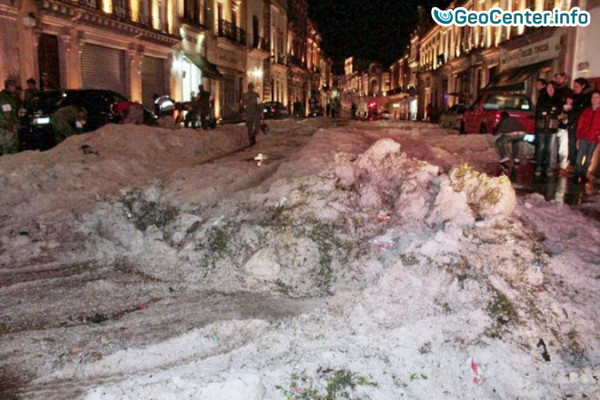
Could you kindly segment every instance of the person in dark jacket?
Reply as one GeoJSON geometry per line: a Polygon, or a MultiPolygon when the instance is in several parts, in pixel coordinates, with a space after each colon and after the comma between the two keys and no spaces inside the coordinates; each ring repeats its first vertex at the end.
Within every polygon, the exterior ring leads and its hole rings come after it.
{"type": "Polygon", "coordinates": [[[591,106],[591,95],[592,89],[588,81],[584,78],[578,78],[574,80],[573,89],[573,98],[572,111],[569,115],[568,133],[569,137],[569,160],[570,164],[573,168],[576,166],[577,150],[577,141],[576,134],[578,118],[585,109],[591,106]]]}
{"type": "Polygon", "coordinates": [[[19,106],[18,102],[16,81],[13,79],[7,79],[5,82],[5,90],[0,93],[0,154],[7,154],[16,153],[19,149],[19,139],[18,135],[19,125],[18,112],[19,106]]]}
{"type": "Polygon", "coordinates": [[[554,75],[556,84],[556,93],[561,100],[563,104],[566,102],[567,97],[572,97],[573,91],[569,88],[567,84],[568,78],[567,74],[565,72],[561,72],[554,75]]]}
{"type": "Polygon", "coordinates": [[[539,104],[541,100],[543,102],[547,96],[546,88],[547,82],[545,79],[539,78],[541,79],[537,79],[536,84],[537,95],[536,104],[539,104]]]}
{"type": "Polygon", "coordinates": [[[555,90],[556,84],[552,81],[546,85],[547,98],[540,98],[536,108],[536,121],[535,125],[536,139],[536,166],[535,175],[540,176],[544,170],[547,176],[552,176],[555,165],[552,164],[554,150],[552,145],[556,142],[556,135],[558,128],[558,116],[562,110],[562,103],[555,90]]]}
{"type": "Polygon", "coordinates": [[[577,139],[578,147],[576,170],[577,178],[581,180],[589,179],[591,180],[595,179],[588,172],[592,159],[594,153],[597,146],[600,142],[600,91],[595,91],[591,92],[591,107],[585,109],[581,114],[578,119],[576,135],[577,139]]]}
{"type": "Polygon", "coordinates": [[[201,125],[203,129],[209,129],[209,122],[211,110],[211,100],[210,102],[211,92],[204,90],[203,85],[199,85],[199,91],[197,96],[198,100],[198,111],[200,115],[201,121],[201,125]]]}
{"type": "Polygon", "coordinates": [[[248,134],[249,146],[251,147],[256,144],[256,136],[260,129],[263,112],[260,106],[260,97],[254,90],[254,84],[250,81],[248,84],[248,91],[242,95],[242,103],[245,114],[245,120],[248,134]]]}
{"type": "Polygon", "coordinates": [[[505,163],[510,161],[505,148],[506,143],[510,143],[512,147],[512,155],[514,164],[518,164],[520,162],[519,155],[519,145],[526,133],[525,129],[516,117],[511,117],[507,111],[503,111],[501,114],[501,118],[495,129],[495,133],[498,135],[495,141],[495,144],[500,156],[499,164],[505,163]]]}

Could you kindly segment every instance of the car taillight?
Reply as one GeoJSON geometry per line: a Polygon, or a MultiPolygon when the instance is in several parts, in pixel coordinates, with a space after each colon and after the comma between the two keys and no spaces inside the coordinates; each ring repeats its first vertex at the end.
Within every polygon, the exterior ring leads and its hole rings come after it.
{"type": "Polygon", "coordinates": [[[501,114],[500,112],[496,112],[495,115],[495,120],[497,120],[497,121],[501,119],[501,114]]]}
{"type": "Polygon", "coordinates": [[[275,109],[273,108],[272,107],[271,112],[275,112],[275,109]]]}

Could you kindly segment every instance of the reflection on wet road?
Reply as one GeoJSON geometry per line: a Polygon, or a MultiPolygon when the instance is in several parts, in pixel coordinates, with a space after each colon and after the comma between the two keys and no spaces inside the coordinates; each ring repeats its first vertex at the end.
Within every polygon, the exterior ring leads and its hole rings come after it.
{"type": "Polygon", "coordinates": [[[523,165],[507,168],[498,167],[493,174],[498,175],[504,174],[508,176],[513,183],[513,187],[519,196],[521,196],[533,193],[538,193],[544,196],[547,201],[555,200],[569,205],[585,214],[590,216],[600,222],[600,181],[592,182],[578,183],[573,176],[566,176],[538,177],[534,175],[534,167],[530,164],[523,164],[523,165]]]}

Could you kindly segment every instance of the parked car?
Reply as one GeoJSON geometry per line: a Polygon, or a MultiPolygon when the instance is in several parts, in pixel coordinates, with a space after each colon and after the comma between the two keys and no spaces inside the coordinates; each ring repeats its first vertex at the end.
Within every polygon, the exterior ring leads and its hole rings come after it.
{"type": "Polygon", "coordinates": [[[457,104],[452,106],[445,112],[440,115],[439,123],[441,127],[452,129],[460,130],[461,125],[464,113],[466,108],[464,104],[457,104]]]}
{"type": "Polygon", "coordinates": [[[486,91],[480,95],[473,105],[464,112],[463,119],[461,126],[461,133],[492,133],[499,120],[502,111],[507,111],[511,116],[516,118],[521,122],[527,133],[534,133],[535,123],[535,115],[533,105],[531,101],[526,95],[507,92],[500,92],[486,91]]]}
{"type": "Polygon", "coordinates": [[[264,102],[263,105],[263,113],[265,119],[274,119],[285,118],[289,117],[289,112],[285,106],[280,102],[264,102]]]}
{"type": "MultiPolygon", "coordinates": [[[[25,117],[21,120],[20,141],[22,150],[31,149],[47,150],[55,145],[55,133],[52,127],[51,117],[56,111],[71,105],[75,105],[87,113],[86,121],[81,121],[78,131],[83,133],[95,130],[108,123],[118,123],[118,118],[113,109],[113,105],[121,101],[128,101],[125,97],[118,93],[110,90],[82,89],[74,90],[55,90],[41,93],[25,117]]],[[[144,107],[144,123],[148,125],[155,125],[157,116],[152,112],[144,107]]]]}

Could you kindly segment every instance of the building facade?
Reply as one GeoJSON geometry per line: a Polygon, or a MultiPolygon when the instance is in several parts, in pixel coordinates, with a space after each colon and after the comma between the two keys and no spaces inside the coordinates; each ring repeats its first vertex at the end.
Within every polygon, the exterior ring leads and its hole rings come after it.
{"type": "Polygon", "coordinates": [[[68,88],[95,88],[115,90],[135,100],[150,104],[154,93],[168,93],[176,78],[173,67],[176,55],[174,48],[180,41],[177,31],[175,0],[154,0],[125,2],[116,0],[82,0],[78,2],[67,0],[20,1],[2,0],[0,4],[0,35],[2,42],[0,49],[0,78],[15,78],[21,84],[30,77],[39,78],[43,73],[49,77],[49,86],[68,88]]]}
{"type": "MultiPolygon", "coordinates": [[[[538,78],[551,79],[556,72],[571,71],[572,56],[569,44],[576,29],[563,27],[527,27],[487,26],[465,27],[433,25],[418,35],[418,66],[416,71],[418,78],[418,99],[417,118],[428,118],[427,109],[433,110],[434,117],[456,103],[473,103],[481,91],[491,87],[525,93],[535,99],[535,82],[538,78]]],[[[468,0],[449,4],[449,8],[460,6],[469,10],[480,11],[498,7],[509,12],[529,9],[538,11],[555,9],[567,10],[574,6],[570,0],[468,0]]],[[[417,43],[411,42],[411,47],[417,43]]]]}
{"type": "Polygon", "coordinates": [[[114,90],[152,109],[154,95],[168,94],[177,101],[189,101],[198,91],[199,84],[211,92],[214,116],[225,121],[240,119],[240,98],[248,83],[252,81],[264,101],[280,101],[289,107],[291,94],[297,94],[296,88],[301,87],[305,96],[316,81],[313,73],[324,65],[330,77],[330,64],[325,63],[315,27],[311,25],[312,36],[299,34],[300,46],[292,49],[288,32],[293,21],[293,32],[308,32],[310,23],[307,18],[306,1],[289,2],[297,16],[288,20],[288,0],[0,0],[0,79],[14,78],[23,86],[29,77],[40,81],[41,74],[48,75],[50,88],[94,88],[114,90]],[[290,73],[289,59],[298,56],[299,51],[301,60],[296,71],[302,80],[297,82],[290,73]],[[311,57],[307,62],[306,56],[309,46],[311,57]]]}

